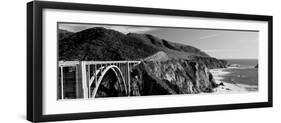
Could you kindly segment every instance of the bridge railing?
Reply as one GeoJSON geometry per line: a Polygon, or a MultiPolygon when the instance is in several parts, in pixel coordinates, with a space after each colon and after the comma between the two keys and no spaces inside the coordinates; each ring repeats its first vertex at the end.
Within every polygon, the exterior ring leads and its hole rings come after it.
{"type": "Polygon", "coordinates": [[[99,73],[103,73],[104,68],[108,67],[109,66],[115,66],[120,69],[121,72],[124,78],[125,83],[126,87],[127,96],[130,96],[130,91],[131,93],[130,86],[130,79],[131,81],[130,73],[133,66],[138,64],[141,62],[139,61],[59,61],[58,65],[59,69],[58,80],[58,99],[67,99],[88,98],[96,97],[94,96],[96,95],[92,93],[96,88],[96,92],[98,88],[98,79],[99,73]]]}

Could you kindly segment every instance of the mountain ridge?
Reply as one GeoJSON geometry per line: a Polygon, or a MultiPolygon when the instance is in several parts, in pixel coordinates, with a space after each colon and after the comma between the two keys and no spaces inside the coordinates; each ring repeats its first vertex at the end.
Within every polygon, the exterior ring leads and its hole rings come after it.
{"type": "Polygon", "coordinates": [[[168,59],[185,59],[189,60],[198,61],[205,64],[211,68],[226,67],[226,61],[220,60],[213,58],[203,51],[193,46],[176,43],[159,38],[150,34],[144,34],[132,33],[124,34],[121,32],[111,29],[107,29],[103,27],[94,27],[82,31],[70,34],[65,32],[68,30],[59,31],[60,35],[65,35],[64,38],[60,38],[59,43],[59,60],[68,61],[76,61],[74,60],[83,61],[108,61],[131,60],[143,60],[156,54],[160,52],[164,52],[168,57],[168,59]]]}

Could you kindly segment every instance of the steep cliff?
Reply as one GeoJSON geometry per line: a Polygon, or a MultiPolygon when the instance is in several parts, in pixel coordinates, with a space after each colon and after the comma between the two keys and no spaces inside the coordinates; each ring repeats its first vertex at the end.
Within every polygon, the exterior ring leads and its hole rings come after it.
{"type": "Polygon", "coordinates": [[[132,78],[131,85],[131,91],[132,89],[131,95],[137,96],[142,95],[142,96],[149,95],[155,95],[178,94],[194,94],[202,92],[212,92],[212,89],[218,86],[215,82],[212,75],[209,71],[205,64],[194,62],[193,61],[180,59],[176,60],[160,61],[144,61],[140,64],[134,67],[131,74],[132,78]]]}

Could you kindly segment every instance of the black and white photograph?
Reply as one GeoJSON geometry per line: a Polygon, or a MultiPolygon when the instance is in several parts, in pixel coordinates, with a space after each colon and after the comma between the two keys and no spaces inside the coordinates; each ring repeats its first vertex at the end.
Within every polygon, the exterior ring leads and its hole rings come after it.
{"type": "Polygon", "coordinates": [[[58,22],[57,27],[58,59],[57,64],[58,68],[57,81],[57,100],[80,99],[84,99],[114,97],[123,97],[152,96],[216,94],[254,93],[259,91],[259,81],[258,77],[259,67],[258,63],[259,53],[259,30],[244,30],[226,29],[204,28],[172,27],[106,24],[90,23],[58,22]]]}
{"type": "MultiPolygon", "coordinates": [[[[45,122],[105,118],[137,116],[197,112],[273,107],[273,90],[273,86],[273,67],[273,57],[273,30],[273,15],[259,13],[253,14],[240,11],[212,11],[200,5],[204,9],[192,10],[177,8],[161,8],[157,3],[155,7],[141,7],[126,5],[96,4],[95,2],[85,3],[77,2],[32,1],[27,4],[27,40],[26,45],[27,81],[26,85],[27,95],[26,99],[27,103],[27,120],[34,122],[45,122]]],[[[228,118],[220,114],[211,115],[203,116],[206,122],[217,116],[236,122],[233,114],[228,118]]],[[[239,111],[237,115],[247,116],[239,111]]],[[[205,4],[209,6],[218,4],[205,4]]]]}

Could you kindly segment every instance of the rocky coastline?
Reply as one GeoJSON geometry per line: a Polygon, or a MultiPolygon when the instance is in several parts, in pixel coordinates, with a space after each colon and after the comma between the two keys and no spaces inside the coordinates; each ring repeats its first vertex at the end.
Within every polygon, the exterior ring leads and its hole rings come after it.
{"type": "Polygon", "coordinates": [[[213,92],[213,88],[219,86],[215,81],[212,74],[209,71],[209,70],[205,64],[200,63],[189,60],[178,59],[180,60],[157,61],[144,61],[139,64],[132,69],[131,91],[132,89],[131,95],[135,96],[156,95],[179,94],[197,94],[202,92],[205,93],[209,93],[213,92]]]}

